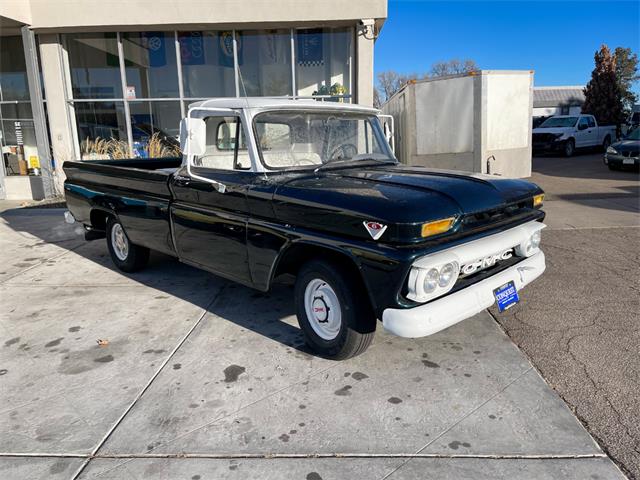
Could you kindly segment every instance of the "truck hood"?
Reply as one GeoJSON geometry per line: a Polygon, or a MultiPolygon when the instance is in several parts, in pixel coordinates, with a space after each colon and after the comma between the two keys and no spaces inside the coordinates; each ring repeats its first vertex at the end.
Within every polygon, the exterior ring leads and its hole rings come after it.
{"type": "Polygon", "coordinates": [[[461,218],[483,212],[492,212],[523,201],[542,191],[537,185],[523,180],[507,179],[486,175],[394,165],[375,166],[327,170],[285,178],[274,193],[274,207],[276,216],[283,222],[293,225],[363,238],[370,238],[362,222],[375,221],[387,227],[387,232],[380,239],[393,242],[413,242],[421,240],[420,229],[423,223],[450,217],[461,218]]]}

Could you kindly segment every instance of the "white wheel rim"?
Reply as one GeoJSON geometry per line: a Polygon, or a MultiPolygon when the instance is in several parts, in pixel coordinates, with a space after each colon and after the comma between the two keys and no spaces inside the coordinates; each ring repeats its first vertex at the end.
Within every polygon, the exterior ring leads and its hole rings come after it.
{"type": "Polygon", "coordinates": [[[338,336],[341,326],[341,310],[340,303],[336,294],[332,287],[322,279],[313,279],[306,286],[304,298],[305,309],[308,321],[316,334],[325,340],[333,340],[338,336]]]}
{"type": "Polygon", "coordinates": [[[111,243],[115,254],[118,259],[122,261],[126,260],[128,256],[129,242],[124,231],[122,227],[118,222],[111,228],[111,243]]]}

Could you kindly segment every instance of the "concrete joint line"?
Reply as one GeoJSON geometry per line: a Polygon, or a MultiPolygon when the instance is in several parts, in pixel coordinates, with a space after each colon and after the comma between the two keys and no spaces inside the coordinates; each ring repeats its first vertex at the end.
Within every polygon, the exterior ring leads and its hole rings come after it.
{"type": "Polygon", "coordinates": [[[519,380],[534,368],[531,366],[517,376],[505,386],[462,416],[448,427],[418,450],[390,472],[380,479],[385,480],[392,475],[418,455],[460,423],[473,414],[489,402],[501,394],[508,388],[519,380]]]}
{"type": "Polygon", "coordinates": [[[398,453],[293,453],[281,454],[277,453],[255,454],[245,453],[241,454],[173,453],[161,454],[100,454],[46,453],[0,453],[0,458],[69,458],[102,459],[179,459],[187,460],[192,459],[317,459],[366,458],[425,458],[448,459],[477,459],[500,460],[535,460],[607,458],[606,454],[602,453],[590,454],[480,454],[398,453]]]}
{"type": "Polygon", "coordinates": [[[159,367],[146,384],[116,421],[109,429],[103,437],[94,448],[88,456],[84,457],[86,459],[70,479],[76,480],[88,465],[92,458],[95,458],[98,451],[106,442],[112,434],[152,384],[157,377],[179,349],[191,334],[198,326],[205,317],[214,303],[221,295],[226,288],[223,286],[210,302],[206,306],[202,314],[178,343],[159,367]]]}

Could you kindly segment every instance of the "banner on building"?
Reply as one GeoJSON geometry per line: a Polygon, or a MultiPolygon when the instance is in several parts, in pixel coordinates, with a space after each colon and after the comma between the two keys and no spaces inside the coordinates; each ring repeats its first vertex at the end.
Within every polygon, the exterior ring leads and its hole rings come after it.
{"type": "Polygon", "coordinates": [[[324,64],[323,49],[323,34],[322,29],[305,29],[297,31],[297,61],[300,66],[318,66],[324,64]]]}
{"type": "Polygon", "coordinates": [[[178,38],[180,49],[181,61],[182,65],[201,65],[205,64],[204,44],[202,32],[188,32],[184,33],[180,33],[178,38]]]}
{"type": "Polygon", "coordinates": [[[165,37],[163,32],[143,32],[142,35],[143,41],[143,45],[147,48],[149,57],[149,67],[161,67],[167,65],[166,52],[166,46],[165,37]]]}

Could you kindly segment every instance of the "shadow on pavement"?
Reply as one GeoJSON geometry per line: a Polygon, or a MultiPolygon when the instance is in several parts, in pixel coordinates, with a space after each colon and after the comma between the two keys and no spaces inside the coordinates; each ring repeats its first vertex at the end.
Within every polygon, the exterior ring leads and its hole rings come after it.
{"type": "Polygon", "coordinates": [[[581,179],[604,180],[627,180],[631,181],[638,180],[638,169],[629,169],[612,171],[603,163],[603,153],[584,152],[586,153],[579,153],[570,158],[553,156],[534,156],[532,159],[532,171],[538,174],[555,177],[561,177],[581,179]]]}
{"type": "Polygon", "coordinates": [[[62,209],[32,210],[14,209],[1,212],[0,216],[13,231],[35,237],[42,242],[55,244],[59,247],[66,248],[83,257],[117,274],[185,301],[232,322],[241,327],[252,331],[306,354],[313,354],[305,344],[301,330],[297,327],[281,321],[295,314],[293,299],[292,279],[289,275],[278,278],[270,293],[264,293],[238,284],[202,270],[183,264],[173,257],[152,251],[148,265],[142,271],[129,274],[120,271],[112,264],[104,238],[88,242],[84,240],[84,230],[77,224],[69,225],[64,222],[62,209]],[[274,307],[261,311],[259,319],[250,313],[256,300],[272,297],[274,307]],[[195,282],[219,292],[216,296],[202,295],[201,290],[192,290],[184,287],[195,282]],[[248,308],[228,308],[244,304],[248,308]],[[60,222],[52,222],[52,217],[58,217],[60,222]]]}

